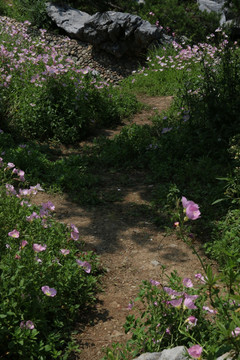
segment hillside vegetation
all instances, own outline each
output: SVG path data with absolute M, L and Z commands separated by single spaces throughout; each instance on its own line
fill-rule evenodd
M 124 328 L 132 333 L 132 340 L 124 348 L 119 344 L 107 350 L 106 359 L 131 359 L 142 352 L 152 352 L 179 345 L 185 345 L 191 358 L 213 359 L 231 350 L 238 356 L 240 352 L 239 283 L 240 241 L 239 224 L 240 182 L 240 51 L 238 42 L 232 42 L 227 29 L 220 29 L 216 24 L 216 16 L 200 14 L 192 2 L 162 1 L 160 5 L 153 1 L 147 1 L 145 6 L 132 8 L 124 2 L 118 3 L 124 10 L 138 12 L 142 17 L 158 23 L 177 38 L 173 43 L 149 53 L 145 66 L 115 87 L 99 78 L 93 77 L 90 71 L 76 67 L 72 60 L 58 53 L 57 49 L 47 46 L 44 37 L 45 29 L 41 29 L 38 38 L 28 34 L 29 20 L 36 26 L 52 26 L 44 16 L 44 1 L 32 2 L 15 0 L 1 4 L 1 13 L 24 21 L 18 30 L 10 21 L 6 24 L 0 18 L 0 95 L 1 99 L 0 110 L 1 129 L 0 134 L 0 205 L 1 242 L 0 271 L 0 357 L 7 359 L 68 359 L 75 346 L 71 336 L 74 324 L 95 301 L 101 272 L 98 257 L 92 252 L 86 251 L 79 239 L 79 231 L 73 223 L 68 227 L 55 221 L 51 215 L 55 205 L 48 201 L 40 207 L 32 206 L 30 199 L 37 191 L 66 192 L 75 202 L 97 206 L 104 200 L 98 196 L 102 175 L 117 170 L 141 169 L 146 175 L 146 184 L 154 184 L 153 198 L 150 210 L 158 214 L 155 221 L 159 228 L 175 228 L 177 233 L 195 252 L 203 266 L 203 274 L 195 274 L 200 286 L 194 286 L 190 279 L 181 279 L 174 273 L 163 287 L 158 281 L 146 282 L 142 285 L 138 298 L 142 303 L 140 316 L 129 315 Z M 152 126 L 135 124 L 123 127 L 121 133 L 112 139 L 97 137 L 92 147 L 80 147 L 79 142 L 100 128 L 116 125 L 123 118 L 130 117 L 140 109 L 136 94 L 153 95 L 171 95 L 175 98 L 170 109 L 163 114 L 154 116 Z M 201 241 L 208 255 L 219 263 L 219 276 L 214 275 L 211 267 L 204 264 L 190 240 L 196 237 Z M 60 149 L 67 145 L 76 150 L 75 154 L 63 157 Z M 185 44 L 178 42 L 178 36 L 185 34 L 190 39 Z M 98 6 L 90 2 L 89 12 L 97 10 Z M 189 19 L 184 22 L 186 11 Z

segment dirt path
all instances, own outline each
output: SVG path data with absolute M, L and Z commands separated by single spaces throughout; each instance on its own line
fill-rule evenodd
M 174 235 L 168 235 L 153 224 L 153 215 L 149 208 L 153 186 L 145 184 L 145 174 L 138 172 L 124 175 L 128 178 L 127 184 L 118 183 L 119 174 L 115 174 L 114 186 L 109 180 L 109 185 L 115 187 L 115 192 L 121 192 L 123 200 L 104 205 L 99 205 L 91 208 L 81 207 L 72 202 L 65 196 L 51 196 L 43 193 L 36 196 L 34 202 L 39 204 L 50 199 L 56 206 L 56 218 L 68 224 L 73 223 L 78 227 L 82 239 L 90 250 L 95 250 L 100 256 L 102 265 L 106 268 L 107 272 L 103 279 L 103 286 L 104 292 L 99 295 L 95 311 L 91 314 L 86 314 L 86 325 L 79 325 L 77 338 L 81 352 L 78 358 L 82 360 L 100 360 L 103 356 L 102 348 L 110 345 L 114 342 L 125 342 L 129 336 L 124 334 L 123 325 L 129 312 L 127 308 L 129 301 L 135 298 L 142 280 L 158 280 L 161 272 L 161 265 L 165 265 L 168 273 L 177 270 L 180 276 L 192 278 L 194 273 L 200 272 L 201 268 L 197 259 L 186 245 Z M 162 98 L 145 98 L 145 102 L 151 104 L 152 108 L 137 115 L 132 121 L 141 124 L 150 122 L 149 117 L 153 115 L 155 111 L 161 111 L 169 106 L 172 97 Z M 109 134 L 110 137 L 120 131 L 120 127 Z M 112 174 L 105 174 L 111 178 Z

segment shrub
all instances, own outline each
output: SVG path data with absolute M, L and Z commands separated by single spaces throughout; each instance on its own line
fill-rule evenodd
M 41 208 L 31 205 L 28 198 L 42 188 L 39 185 L 23 190 L 17 188 L 19 183 L 24 184 L 24 179 L 20 180 L 19 175 L 23 177 L 24 173 L 14 167 L 14 163 L 5 163 L 1 160 L 0 178 L 4 180 L 5 186 L 0 189 L 0 236 L 1 240 L 0 273 L 1 280 L 0 289 L 0 316 L 1 320 L 0 331 L 0 354 L 6 359 L 45 359 L 66 358 L 66 350 L 67 344 L 72 344 L 71 337 L 71 330 L 75 321 L 80 318 L 85 309 L 93 303 L 98 286 L 99 270 L 96 255 L 91 252 L 84 252 L 84 246 L 80 242 L 78 228 L 72 224 L 70 228 L 54 220 L 51 214 L 55 206 L 50 202 L 44 203 Z
M 194 78 L 190 76 L 188 83 L 185 84 L 186 88 L 183 97 L 183 103 L 189 108 L 193 121 L 197 124 L 199 128 L 205 128 L 205 131 L 209 133 L 209 137 L 216 141 L 220 141 L 226 145 L 231 137 L 238 132 L 239 128 L 240 92 L 240 65 L 238 60 L 239 56 L 239 50 L 237 44 L 232 47 L 228 44 L 227 35 L 223 34 L 225 38 L 221 44 L 219 50 L 215 49 L 215 54 L 212 59 L 208 57 L 203 60 L 202 75 L 198 78 Z

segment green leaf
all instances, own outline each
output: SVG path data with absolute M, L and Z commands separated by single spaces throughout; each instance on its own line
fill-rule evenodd
M 223 199 L 218 199 L 211 204 L 212 205 L 214 205 L 220 202 L 228 200 L 225 198 L 221 198 Z

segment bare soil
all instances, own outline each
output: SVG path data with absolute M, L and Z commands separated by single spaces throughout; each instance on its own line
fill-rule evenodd
M 198 260 L 186 244 L 176 237 L 174 233 L 168 234 L 154 225 L 152 215 L 149 209 L 153 189 L 153 185 L 144 185 L 145 174 L 140 172 L 134 172 L 127 174 L 107 174 L 105 187 L 117 192 L 121 192 L 123 201 L 114 201 L 92 207 L 86 207 L 77 205 L 70 200 L 67 195 L 55 196 L 43 193 L 36 195 L 34 202 L 38 204 L 50 200 L 54 203 L 56 210 L 56 219 L 68 224 L 73 223 L 79 228 L 81 239 L 85 242 L 88 249 L 96 251 L 100 257 L 101 263 L 107 271 L 103 278 L 103 292 L 98 295 L 96 307 L 92 313 L 85 314 L 84 323 L 77 326 L 78 334 L 76 338 L 79 344 L 80 353 L 77 359 L 86 360 L 100 360 L 104 355 L 102 349 L 110 345 L 114 342 L 124 342 L 130 337 L 124 333 L 123 325 L 126 317 L 129 313 L 128 306 L 129 302 L 135 298 L 139 290 L 139 286 L 143 280 L 159 280 L 162 265 L 166 266 L 168 275 L 176 269 L 180 276 L 193 278 L 193 274 L 202 271 Z M 132 121 L 140 125 L 151 124 L 151 116 L 168 108 L 171 102 L 171 97 L 144 97 L 140 99 L 151 107 L 136 115 Z M 114 130 L 105 130 L 105 135 L 111 137 L 121 130 L 122 125 Z M 118 184 L 118 180 L 122 175 L 126 177 L 127 181 Z M 201 254 L 201 244 L 195 243 Z M 85 143 L 90 144 L 91 140 Z

